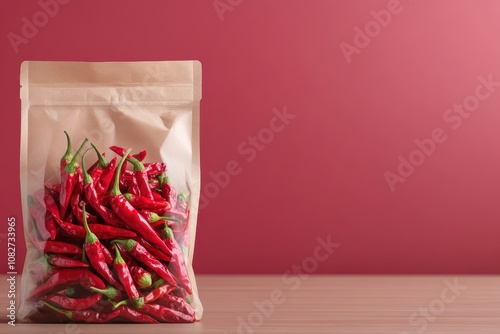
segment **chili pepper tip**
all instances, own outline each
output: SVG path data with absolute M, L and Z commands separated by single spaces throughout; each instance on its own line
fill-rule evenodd
M 95 143 L 91 143 L 92 148 L 93 148 L 97 155 L 98 159 L 98 166 L 102 168 L 106 167 L 108 164 L 107 160 L 104 157 L 98 149 L 94 144 Z
M 67 141 L 67 148 L 65 153 L 61 159 L 61 161 L 66 162 L 71 160 L 72 158 L 72 145 L 70 137 L 66 130 L 64 131 Z
M 123 164 L 126 159 L 126 158 L 131 151 L 133 149 L 129 148 L 125 153 L 118 164 L 115 171 L 115 175 L 114 184 L 112 189 L 110 193 L 111 196 L 116 196 L 120 194 L 121 194 L 121 192 L 119 187 L 120 179 L 120 175 Z

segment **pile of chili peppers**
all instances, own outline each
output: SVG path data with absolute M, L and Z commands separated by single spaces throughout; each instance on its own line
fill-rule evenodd
M 31 241 L 41 254 L 40 258 L 29 265 L 29 272 L 36 285 L 29 294 L 28 301 L 34 305 L 28 319 L 34 322 L 65 322 L 69 321 L 95 323 L 122 322 L 152 323 L 165 322 L 195 322 L 195 312 L 191 305 L 192 289 L 185 260 L 188 243 L 188 223 L 189 211 L 186 194 L 178 195 L 166 176 L 166 166 L 163 162 L 145 163 L 146 151 L 131 155 L 129 150 L 115 146 L 109 148 L 119 156 L 108 161 L 95 145 L 88 148 L 86 139 L 73 155 L 71 138 L 66 131 L 67 149 L 60 162 L 61 184 L 47 183 L 28 200 L 32 226 L 30 233 Z M 97 157 L 94 163 L 87 168 L 86 161 L 92 153 Z

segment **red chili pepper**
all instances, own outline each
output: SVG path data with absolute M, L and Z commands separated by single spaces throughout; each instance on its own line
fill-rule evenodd
M 131 203 L 133 207 L 137 209 L 158 210 L 165 209 L 163 210 L 168 210 L 170 207 L 169 203 L 165 200 L 161 201 L 156 200 L 152 200 L 146 197 L 134 195 L 130 193 L 125 193 L 127 194 L 122 195 Z
M 150 176 L 154 176 L 159 175 L 166 171 L 167 167 L 165 163 L 161 162 L 156 162 L 154 163 L 145 163 L 144 166 L 148 175 Z
M 127 191 L 132 195 L 136 196 L 140 196 L 139 186 L 136 179 L 135 175 L 132 175 L 130 178 L 128 183 L 127 184 Z
M 148 182 L 148 176 L 145 168 L 141 161 L 140 161 L 126 152 L 124 152 L 121 155 L 123 149 L 115 146 L 109 148 L 115 151 L 115 152 L 123 157 L 126 157 L 128 162 L 130 162 L 134 167 L 134 175 L 138 185 L 139 190 L 141 195 L 150 199 L 153 200 L 153 196 L 150 188 Z
M 122 256 L 127 264 L 127 265 L 132 266 L 132 265 L 136 266 L 140 265 L 139 264 L 133 257 L 129 255 L 123 246 L 119 244 L 114 244 L 110 247 L 113 249 L 115 248 L 113 247 L 118 247 L 120 251 Z
M 84 245 L 85 253 L 88 260 L 95 270 L 107 281 L 111 284 L 119 289 L 123 288 L 119 282 L 115 278 L 113 274 L 109 268 L 104 257 L 101 244 L 99 240 L 95 234 L 91 231 L 87 223 L 85 218 L 83 219 L 84 227 L 86 231 L 86 235 Z M 84 213 L 84 218 L 86 211 L 84 203 L 82 207 Z
M 170 204 L 172 208 L 176 208 L 177 196 L 176 192 L 174 188 L 171 184 L 170 185 L 169 179 L 166 175 L 164 177 L 160 179 L 161 183 L 161 189 L 163 198 L 165 198 Z
M 143 311 L 160 321 L 167 322 L 174 322 L 179 323 L 184 322 L 186 323 L 195 322 L 195 317 L 190 315 L 185 314 L 179 311 L 174 310 L 162 305 L 156 304 L 145 304 L 141 307 L 141 311 Z
M 99 312 L 109 313 L 115 310 L 113 305 L 111 301 L 107 299 L 104 298 L 99 301 L 99 302 L 92 306 L 92 310 Z
M 57 312 L 65 315 L 69 319 L 76 322 L 89 323 L 106 323 L 115 318 L 120 314 L 118 310 L 108 313 L 102 313 L 92 310 L 87 310 L 73 311 L 63 310 L 45 302 L 41 302 L 47 306 Z
M 166 210 L 159 209 L 161 210 L 150 210 L 160 215 L 158 216 L 171 218 L 170 220 L 174 219 L 183 223 L 187 222 L 189 218 L 189 212 L 184 212 L 174 208 L 170 208 Z
M 67 141 L 67 148 L 63 156 L 60 161 L 60 169 L 61 171 L 64 170 L 65 166 L 71 161 L 73 157 L 72 152 L 72 146 L 71 139 L 69 135 L 66 131 L 64 131 Z
M 155 201 L 164 201 L 164 199 L 160 193 L 159 194 L 156 188 L 152 186 L 152 191 L 153 197 Z
M 185 288 L 188 294 L 192 294 L 192 289 L 187 268 L 185 261 L 184 256 L 180 247 L 174 237 L 173 231 L 165 224 L 162 232 L 162 236 L 166 244 L 171 251 L 172 257 L 174 261 L 170 263 L 169 267 L 174 275 L 179 281 L 181 286 Z
M 100 224 L 88 224 L 91 231 L 93 233 L 100 239 L 113 239 L 118 237 L 125 238 L 131 238 L 137 236 L 135 232 L 117 227 Z M 60 220 L 56 218 L 56 220 L 59 225 L 64 231 L 69 236 L 77 238 L 85 239 L 86 235 L 86 230 L 84 226 L 77 225 L 65 222 Z
M 82 225 L 83 225 L 83 212 L 80 205 L 81 199 L 81 194 L 83 189 L 83 185 L 79 182 L 75 187 L 75 189 L 70 201 L 70 206 L 71 204 L 72 211 L 75 216 L 78 223 Z M 98 222 L 98 218 L 88 212 L 86 213 L 87 221 L 90 224 L 97 224 Z
M 132 157 L 142 162 L 145 158 L 147 154 L 147 152 L 146 151 L 142 151 L 137 154 L 132 155 L 128 154 L 127 153 L 127 158 L 132 158 Z M 115 146 L 111 146 L 110 149 L 117 154 L 121 156 L 124 156 L 127 150 L 121 147 Z
M 34 289 L 27 300 L 33 300 L 36 298 L 46 294 L 51 291 L 56 289 L 60 290 L 75 284 L 80 284 L 86 288 L 90 288 L 92 286 L 97 288 L 104 289 L 106 284 L 97 276 L 87 269 L 83 268 L 77 268 L 73 269 L 63 269 L 59 270 L 53 275 L 43 284 Z
M 155 212 L 143 209 L 138 211 L 149 221 L 151 225 L 155 228 L 159 226 L 163 226 L 166 221 L 170 224 L 175 223 L 182 223 L 182 221 L 176 218 L 172 217 L 164 216 L 160 216 Z
M 48 263 L 49 263 L 57 267 L 64 268 L 86 267 L 88 267 L 88 264 L 68 257 L 60 255 L 54 254 L 56 255 L 49 255 L 47 258 Z
M 113 262 L 113 258 L 110 252 L 106 246 L 104 244 L 100 243 L 104 258 L 106 262 L 109 266 L 112 266 Z
M 138 160 L 132 157 L 127 160 L 129 162 L 133 165 L 134 169 L 134 176 L 137 182 L 139 190 L 141 196 L 154 200 L 151 189 L 149 186 L 148 175 L 143 164 Z
M 102 298 L 102 294 L 98 293 L 93 294 L 89 296 L 82 298 L 72 298 L 60 293 L 49 295 L 43 298 L 43 301 L 48 302 L 53 305 L 69 310 L 75 311 L 84 310 L 91 307 L 97 303 Z
M 117 161 L 116 156 L 109 162 L 106 161 L 104 157 L 94 144 L 91 144 L 95 151 L 98 157 L 99 165 L 101 165 L 102 172 L 99 178 L 94 175 L 91 175 L 94 180 L 96 190 L 98 194 L 104 194 L 108 190 L 114 175 L 115 170 Z
M 176 289 L 176 287 L 169 284 L 164 284 L 149 292 L 144 298 L 144 303 L 150 303 L 160 298 L 164 295 L 167 294 Z
M 135 283 L 141 289 L 147 289 L 151 287 L 152 283 L 152 278 L 150 273 L 143 268 L 138 266 L 130 266 L 130 272 Z
M 61 171 L 61 190 L 59 199 L 60 205 L 60 217 L 65 217 L 67 208 L 68 208 L 71 196 L 75 187 L 78 182 L 78 176 L 81 170 L 76 160 L 79 154 L 84 147 L 88 140 L 86 138 L 77 151 L 75 155 L 65 166 Z
M 158 301 L 160 304 L 179 311 L 191 316 L 195 317 L 195 312 L 193 308 L 184 298 L 171 294 L 164 294 Z
M 123 286 L 129 298 L 133 303 L 136 308 L 140 308 L 144 302 L 144 298 L 140 296 L 140 295 L 134 283 L 130 272 L 128 267 L 122 257 L 117 247 L 115 247 L 115 257 L 113 265 L 114 270 L 117 274 L 119 280 Z
M 65 254 L 80 255 L 82 254 L 82 249 L 75 245 L 59 241 L 50 241 L 50 240 L 45 242 L 44 247 L 44 252 L 47 253 Z
M 165 254 L 160 251 L 155 247 L 148 242 L 145 238 L 138 236 L 137 236 L 133 238 L 133 239 L 146 249 L 151 255 L 160 260 L 168 262 L 172 261 L 172 256 L 169 254 Z
M 168 254 L 168 249 L 156 232 L 150 225 L 148 221 L 128 202 L 119 189 L 119 171 L 125 160 L 125 154 L 120 161 L 115 174 L 115 182 L 110 194 L 110 204 L 114 212 L 124 221 L 127 226 L 148 240 L 152 245 L 157 247 L 166 254 Z
M 112 286 L 109 286 L 104 289 L 102 289 L 95 287 L 90 287 L 90 290 L 97 292 L 105 296 L 111 300 L 114 301 L 118 301 L 122 300 L 122 293 L 118 290 Z
M 90 172 L 87 173 L 90 174 L 93 179 L 98 179 L 102 174 L 104 169 L 108 164 L 108 163 L 104 156 L 97 148 L 92 142 L 91 145 L 93 149 L 94 149 L 97 155 L 98 160 L 96 165 L 94 169 L 89 168 Z
M 145 314 L 143 314 L 132 308 L 128 306 L 124 305 L 122 305 L 117 308 L 117 309 L 120 313 L 119 314 L 122 318 L 138 323 L 158 323 L 158 321 Z
M 103 205 L 100 201 L 98 194 L 91 176 L 85 171 L 85 162 L 84 160 L 88 150 L 82 155 L 82 164 L 84 176 L 84 185 L 83 185 L 85 196 L 87 200 L 93 209 L 110 225 L 116 227 L 122 225 L 122 221 L 114 212 Z
M 166 267 L 152 255 L 140 244 L 134 240 L 130 239 L 127 240 L 114 240 L 110 243 L 116 244 L 117 243 L 122 245 L 129 254 L 149 268 L 155 272 L 161 277 L 168 283 L 175 286 L 178 285 Z
M 51 192 L 52 196 L 56 199 L 57 199 L 61 189 L 61 185 L 60 183 L 56 183 L 46 182 L 44 185 L 45 188 Z

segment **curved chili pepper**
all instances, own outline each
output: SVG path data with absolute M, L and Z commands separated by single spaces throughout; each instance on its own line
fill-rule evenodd
M 93 294 L 89 296 L 82 298 L 73 298 L 69 297 L 64 294 L 57 293 L 55 294 L 49 295 L 43 298 L 43 301 L 50 302 L 53 306 L 54 304 L 58 307 L 74 311 L 84 310 L 91 307 L 97 303 L 102 298 L 102 294 L 98 293 Z
M 167 167 L 165 163 L 161 162 L 156 162 L 154 163 L 144 163 L 144 166 L 148 175 L 151 176 L 155 176 L 161 174 L 166 171 Z
M 93 148 L 97 155 L 98 159 L 94 169 L 93 170 L 89 169 L 91 171 L 87 173 L 89 173 L 93 179 L 98 179 L 102 174 L 104 169 L 108 164 L 108 163 L 104 156 L 92 142 L 91 144 L 92 148 Z
M 73 194 L 70 200 L 70 204 L 72 209 L 72 211 L 76 218 L 79 224 L 83 225 L 83 212 L 80 206 L 81 199 L 81 195 L 83 188 L 82 184 L 79 182 L 75 187 L 74 193 Z M 98 222 L 98 218 L 88 212 L 86 213 L 87 221 L 90 224 L 97 224 Z
M 167 294 L 176 289 L 176 287 L 169 284 L 164 284 L 149 292 L 144 298 L 144 303 L 150 303 L 160 298 L 164 295 Z
M 187 222 L 189 218 L 189 212 L 184 212 L 172 207 L 166 210 L 161 209 L 159 210 L 150 210 L 162 217 L 167 217 L 172 219 L 169 220 L 175 219 L 183 223 Z
M 127 160 L 133 165 L 134 169 L 134 174 L 139 190 L 141 196 L 148 198 L 151 200 L 154 200 L 151 189 L 149 186 L 148 177 L 148 175 L 143 164 L 138 160 L 134 158 L 131 158 Z
M 106 246 L 104 244 L 100 243 L 104 258 L 107 264 L 110 266 L 113 264 L 113 258 L 110 252 Z
M 91 143 L 91 145 L 94 149 L 98 157 L 99 165 L 101 168 L 101 174 L 98 178 L 96 175 L 91 175 L 94 180 L 95 187 L 98 194 L 104 194 L 108 189 L 112 181 L 116 166 L 117 159 L 115 157 L 108 163 L 104 157 L 95 145 Z
M 118 247 L 120 251 L 122 256 L 127 264 L 127 265 L 132 266 L 132 265 L 136 266 L 140 265 L 139 264 L 133 257 L 129 255 L 123 246 L 119 244 L 114 244 L 110 247 L 113 249 L 113 247 Z
M 145 238 L 154 246 L 158 247 L 163 252 L 167 255 L 169 250 L 153 228 L 152 228 L 147 220 L 128 202 L 119 189 L 119 171 L 125 160 L 126 154 L 125 154 L 120 161 L 115 174 L 115 182 L 110 194 L 110 204 L 114 212 L 124 221 L 127 226 Z M 129 152 L 131 151 L 129 150 L 125 153 Z
M 117 163 L 117 159 L 118 158 L 114 157 L 103 171 L 103 172 L 96 185 L 96 189 L 99 195 L 104 194 L 109 190 L 115 171 Z
M 149 268 L 156 273 L 168 283 L 172 285 L 176 286 L 177 284 L 175 280 L 165 266 L 153 256 L 140 244 L 134 240 L 130 239 L 126 240 L 114 240 L 110 243 L 116 244 L 117 243 L 122 245 L 129 254 Z
M 132 175 L 129 180 L 127 184 L 127 192 L 135 196 L 140 196 L 139 186 L 136 178 L 135 175 Z
M 46 306 L 59 313 L 63 314 L 69 319 L 76 322 L 91 323 L 106 323 L 115 318 L 120 314 L 118 310 L 113 311 L 109 313 L 102 313 L 92 310 L 69 311 L 58 308 L 46 302 L 42 301 Z
M 88 152 L 88 150 L 82 155 L 82 164 L 84 176 L 84 190 L 85 196 L 87 200 L 93 209 L 110 225 L 116 227 L 122 224 L 121 220 L 114 212 L 103 205 L 100 201 L 99 197 L 95 188 L 94 183 L 92 178 L 85 170 L 85 157 Z
M 138 236 L 137 236 L 133 238 L 133 239 L 146 249 L 151 255 L 160 260 L 168 262 L 172 261 L 172 257 L 169 252 L 169 254 L 165 254 L 149 243 L 145 238 Z
M 33 290 L 27 300 L 33 300 L 38 297 L 44 295 L 53 290 L 58 289 L 60 290 L 66 287 L 76 284 L 80 284 L 86 288 L 90 288 L 92 286 L 97 288 L 104 289 L 106 284 L 97 276 L 87 269 L 81 268 L 77 268 L 73 269 L 61 269 L 56 272 L 44 283 Z
M 128 154 L 127 153 L 127 158 L 132 158 L 132 157 L 142 162 L 145 158 L 147 154 L 147 152 L 146 151 L 142 151 L 137 154 L 132 155 Z M 121 156 L 124 156 L 127 150 L 121 147 L 115 146 L 111 146 L 110 149 L 117 154 Z
M 102 239 L 111 239 L 119 237 L 124 238 L 131 238 L 137 236 L 135 232 L 117 227 L 100 224 L 88 224 L 91 232 L 95 234 L 97 238 Z M 85 239 L 86 235 L 86 230 L 84 226 L 77 225 L 62 221 L 56 217 L 56 220 L 59 225 L 69 236 L 77 238 Z M 86 221 L 86 219 L 83 220 Z
M 115 278 L 113 274 L 109 268 L 104 257 L 100 241 L 94 233 L 90 229 L 85 218 L 85 204 L 83 204 L 82 207 L 84 214 L 84 227 L 86 231 L 86 235 L 84 245 L 85 253 L 89 262 L 98 273 L 107 281 L 111 284 L 119 289 L 123 288 L 119 282 Z
M 161 186 L 161 190 L 163 198 L 165 198 L 170 204 L 172 208 L 176 208 L 177 196 L 176 192 L 174 188 L 171 184 L 170 185 L 169 179 L 167 176 L 163 176 L 165 177 L 160 178 Z
M 157 189 L 152 186 L 152 191 L 153 197 L 155 201 L 164 201 L 164 199 L 160 193 L 159 193 Z
M 179 311 L 191 316 L 195 317 L 195 312 L 193 308 L 184 298 L 171 294 L 165 294 L 159 298 L 158 303 L 161 303 L 160 304 Z
M 111 300 L 114 301 L 118 301 L 122 300 L 122 293 L 118 290 L 112 286 L 109 286 L 104 289 L 102 289 L 94 287 L 90 287 L 90 290 L 97 292 L 105 296 Z
M 76 160 L 79 154 L 84 147 L 88 140 L 85 139 L 73 157 L 70 162 L 65 165 L 64 169 L 61 170 L 61 190 L 59 199 L 60 205 L 60 217 L 65 217 L 66 213 L 70 200 L 70 198 L 76 185 L 78 182 L 78 176 L 81 169 L 78 164 Z
M 141 313 L 136 310 L 131 308 L 131 307 L 124 305 L 117 307 L 117 309 L 119 312 L 119 316 L 120 316 L 125 319 L 128 320 L 138 323 L 159 323 L 158 321 L 145 314 Z
M 67 141 L 67 148 L 63 156 L 60 161 L 60 169 L 61 171 L 64 170 L 65 166 L 71 161 L 73 157 L 72 152 L 72 146 L 71 139 L 69 135 L 66 131 L 64 131 Z
M 67 268 L 84 267 L 88 267 L 88 264 L 65 256 L 59 255 L 55 254 L 57 255 L 49 255 L 47 258 L 47 262 L 57 267 L 62 268 Z
M 146 197 L 142 196 L 135 195 L 130 193 L 123 194 L 123 196 L 130 202 L 133 207 L 139 210 L 141 209 L 154 210 L 160 210 L 162 209 L 167 210 L 170 208 L 170 204 L 165 200 L 161 201 L 156 200 L 152 200 Z
M 188 294 L 192 294 L 192 289 L 187 268 L 185 261 L 184 256 L 180 247 L 174 237 L 173 231 L 165 224 L 163 229 L 161 233 L 165 243 L 169 247 L 171 251 L 172 257 L 174 261 L 170 263 L 169 267 L 174 275 L 179 281 L 181 286 L 185 288 Z
M 82 254 L 82 249 L 75 245 L 59 241 L 51 241 L 49 240 L 45 242 L 44 247 L 44 252 L 47 253 L 65 254 L 80 255 Z
M 167 322 L 174 322 L 179 323 L 183 322 L 186 323 L 195 322 L 195 317 L 170 308 L 169 307 L 157 304 L 144 304 L 141 308 L 141 310 L 147 313 L 160 321 Z
M 140 296 L 140 295 L 135 285 L 128 267 L 122 257 L 117 247 L 115 247 L 115 258 L 113 263 L 113 267 L 117 275 L 119 280 L 123 286 L 129 298 L 133 303 L 136 308 L 140 308 L 144 302 L 144 298 Z
M 115 152 L 123 157 L 126 157 L 127 161 L 133 165 L 134 169 L 134 175 L 139 189 L 140 195 L 148 198 L 153 200 L 153 196 L 148 181 L 148 176 L 144 166 L 141 161 L 132 156 L 126 152 L 131 152 L 129 151 L 124 152 L 124 154 L 120 154 L 121 150 L 115 150 Z M 115 145 L 109 148 L 112 149 L 117 147 Z
M 143 268 L 138 266 L 130 266 L 130 272 L 135 283 L 141 289 L 147 289 L 151 287 L 152 283 L 152 278 L 150 273 Z

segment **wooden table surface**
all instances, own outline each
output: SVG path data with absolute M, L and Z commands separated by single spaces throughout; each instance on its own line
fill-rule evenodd
M 161 324 L 157 325 L 125 324 L 94 325 L 74 324 L 18 324 L 14 327 L 0 322 L 0 333 L 39 333 L 68 334 L 91 333 L 195 333 L 231 334 L 278 333 L 304 334 L 313 333 L 375 333 L 392 334 L 427 333 L 462 333 L 473 334 L 500 333 L 500 276 L 494 276 L 289 276 L 201 276 L 197 277 L 201 300 L 205 309 L 202 321 L 192 324 Z M 2 276 L 0 288 L 0 306 L 5 320 L 7 300 L 6 278 Z M 21 277 L 16 277 L 19 285 Z

